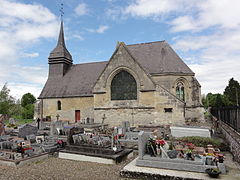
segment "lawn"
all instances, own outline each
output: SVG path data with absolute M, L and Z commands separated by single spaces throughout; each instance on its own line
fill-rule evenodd
M 18 125 L 22 125 L 27 123 L 31 123 L 35 121 L 32 119 L 16 119 L 16 124 Z M 7 120 L 3 122 L 5 123 L 3 124 L 8 125 L 9 123 L 9 121 Z

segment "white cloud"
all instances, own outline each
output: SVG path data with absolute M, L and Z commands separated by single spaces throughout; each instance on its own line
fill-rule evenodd
M 87 4 L 83 3 L 80 3 L 74 10 L 77 15 L 79 16 L 86 15 L 89 11 Z
M 218 26 L 218 28 L 225 29 L 234 29 L 239 28 L 240 23 L 240 19 L 238 17 L 240 16 L 240 12 L 238 8 L 240 5 L 240 1 L 238 0 L 208 0 L 204 1 L 199 1 L 199 2 L 195 4 L 194 8 L 196 9 L 195 13 L 192 13 L 178 17 L 169 23 L 173 26 L 172 30 L 176 32 L 182 31 L 186 31 L 191 30 L 200 31 L 210 27 Z
M 202 93 L 213 92 L 218 92 L 222 93 L 229 79 L 232 77 L 240 81 L 240 45 L 240 13 L 239 9 L 240 5 L 240 0 L 158 0 L 134 0 L 125 9 L 124 14 L 132 17 L 145 18 L 150 18 L 154 20 L 160 21 L 170 25 L 170 33 L 187 32 L 184 34 L 177 34 L 178 38 L 173 38 L 174 44 L 174 48 L 186 55 L 186 57 L 191 58 L 191 64 L 189 65 L 195 73 L 202 86 Z
M 190 67 L 196 74 L 197 79 L 199 80 L 202 86 L 202 92 L 203 94 L 207 94 L 208 92 L 217 93 L 223 93 L 224 90 L 230 78 L 234 77 L 236 80 L 240 81 L 240 73 L 239 69 L 240 69 L 239 57 L 231 57 L 228 59 L 222 60 L 222 59 L 218 61 L 209 61 L 203 64 L 197 64 L 189 65 Z
M 178 39 L 175 40 L 174 48 L 185 52 L 191 54 L 191 51 L 198 52 L 199 54 L 192 64 L 190 66 L 197 76 L 202 85 L 202 93 L 215 92 L 222 93 L 229 79 L 233 77 L 239 81 L 240 81 L 240 46 L 237 45 L 240 44 L 240 30 L 228 31 L 220 31 L 211 35 L 194 36 L 189 36 Z
M 125 12 L 123 13 L 130 14 L 133 16 L 147 17 L 151 17 L 162 16 L 168 14 L 172 12 L 180 12 L 188 10 L 186 9 L 191 9 L 193 5 L 198 1 L 194 0 L 190 0 L 192 1 L 190 2 L 186 0 L 136 0 L 125 8 Z
M 11 91 L 10 92 L 11 95 L 17 98 L 21 98 L 21 96 L 25 93 L 29 92 L 33 94 L 37 97 L 40 93 L 44 83 L 46 82 L 48 73 L 47 71 L 47 67 L 35 66 L 23 66 L 17 65 L 11 64 L 13 65 L 9 65 L 5 68 L 9 68 L 4 70 L 4 67 L 0 67 L 1 74 L 0 73 L 0 86 L 1 88 L 7 81 L 9 87 Z M 5 76 L 1 76 L 2 75 L 4 75 Z M 4 73 L 7 72 L 9 73 Z
M 82 41 L 83 40 L 85 39 L 80 35 L 78 34 L 74 34 L 73 37 L 78 39 Z
M 100 28 L 94 29 L 88 29 L 89 32 L 96 33 L 103 33 L 110 28 L 108 27 L 110 26 L 102 25 L 100 26 L 98 27 Z
M 10 90 L 10 93 L 13 97 L 17 99 L 21 99 L 22 95 L 26 93 L 30 93 L 34 95 L 36 98 L 39 97 L 40 93 L 42 89 L 42 86 L 37 84 L 25 83 L 8 83 L 7 85 Z
M 35 53 L 24 53 L 23 52 L 22 57 L 33 58 L 34 58 L 39 56 L 39 53 L 37 52 L 33 52 Z
M 33 58 L 40 55 L 36 52 L 30 53 L 26 53 L 28 47 L 32 47 L 33 43 L 42 39 L 43 38 L 54 38 L 58 34 L 59 28 L 59 24 L 55 15 L 52 13 L 45 7 L 39 4 L 26 4 L 22 3 L 12 0 L 1 0 L 0 23 L 0 87 L 7 81 L 12 92 L 10 93 L 14 96 L 21 96 L 20 92 L 27 90 L 31 90 L 31 88 L 41 86 L 45 83 L 47 71 L 43 68 L 31 66 L 24 66 L 20 65 L 25 63 L 22 61 L 24 57 Z M 41 92 L 33 90 L 35 92 L 39 93 Z M 22 91 L 20 91 L 21 87 L 22 87 Z
M 12 24 L 13 21 L 16 21 L 15 22 L 20 20 L 25 21 L 30 21 L 36 23 L 48 23 L 49 21 L 53 21 L 56 19 L 55 15 L 51 13 L 48 9 L 39 4 L 33 4 L 35 5 L 30 4 L 26 4 L 18 3 L 13 1 L 5 0 L 1 0 L 1 9 L 0 14 L 1 16 L 5 16 L 5 20 L 7 19 L 9 23 L 7 24 Z

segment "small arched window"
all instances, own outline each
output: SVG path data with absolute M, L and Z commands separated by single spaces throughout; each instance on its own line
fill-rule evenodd
M 137 84 L 133 76 L 129 73 L 125 71 L 121 71 L 114 77 L 111 83 L 111 100 L 136 100 L 137 98 Z
M 185 101 L 185 95 L 184 88 L 184 84 L 182 82 L 178 82 L 176 88 L 176 95 L 180 100 Z
M 57 101 L 57 110 L 61 110 L 62 106 L 61 108 L 61 101 Z

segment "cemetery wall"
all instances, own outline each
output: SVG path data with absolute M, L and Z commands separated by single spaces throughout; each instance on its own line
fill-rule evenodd
M 239 162 L 240 164 L 240 134 L 235 131 L 230 127 L 224 123 L 225 122 L 220 121 L 220 128 L 226 139 L 229 145 L 230 149 L 230 150 L 232 153 L 235 161 Z

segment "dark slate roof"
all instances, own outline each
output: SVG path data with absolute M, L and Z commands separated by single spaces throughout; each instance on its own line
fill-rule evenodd
M 84 96 L 92 96 L 93 87 L 95 83 L 107 64 L 107 61 L 103 62 L 97 62 L 82 64 L 72 65 L 66 74 L 62 77 L 55 77 L 53 78 L 49 77 L 45 85 L 39 98 L 75 97 Z M 157 41 L 159 42 L 154 42 L 138 44 L 128 45 L 126 46 L 131 54 L 138 62 L 144 69 L 147 73 L 152 74 L 163 74 L 194 75 L 190 68 L 185 64 L 169 45 L 166 41 Z M 61 39 L 62 37 L 58 38 Z
M 63 25 L 63 21 L 61 21 L 59 36 L 58 41 L 56 46 L 52 51 L 50 54 L 49 59 L 49 64 L 58 63 L 63 61 L 64 62 L 68 64 L 72 64 L 72 57 L 68 50 L 67 49 L 65 44 L 64 35 Z
M 93 87 L 96 81 L 105 67 L 107 63 L 108 62 L 96 62 L 94 63 L 89 63 L 73 65 L 71 67 L 66 74 L 62 77 L 48 78 L 48 79 L 41 93 L 39 98 L 48 98 L 63 97 L 67 97 L 88 96 L 92 96 L 92 93 Z
M 166 41 L 156 41 L 158 42 L 143 43 L 139 44 L 127 45 L 127 47 L 132 55 L 149 74 L 189 74 L 194 75 L 193 71 L 186 65 Z

